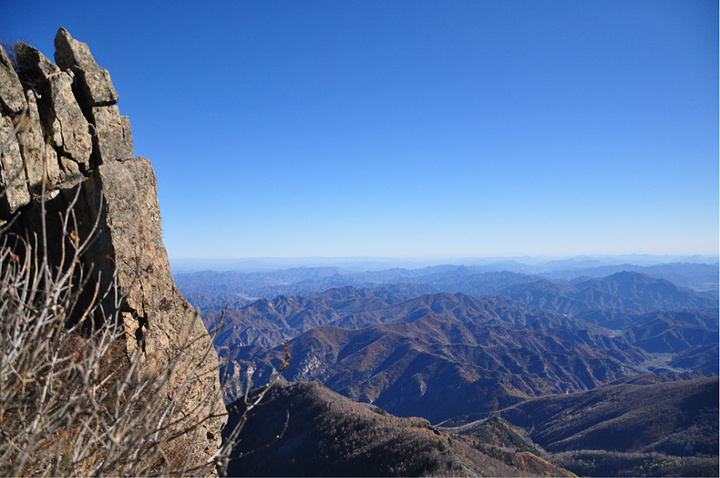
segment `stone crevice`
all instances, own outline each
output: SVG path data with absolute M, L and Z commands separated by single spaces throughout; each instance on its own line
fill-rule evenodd
M 219 385 L 217 355 L 196 311 L 188 307 L 174 283 L 163 243 L 155 175 L 149 159 L 135 156 L 129 118 L 120 114 L 117 93 L 106 70 L 97 65 L 86 44 L 73 39 L 62 27 L 55 38 L 55 65 L 35 48 L 22 44 L 16 45 L 18 72 L 4 50 L 0 49 L 0 218 L 10 232 L 31 238 L 44 220 L 38 203 L 40 192 L 44 190 L 48 218 L 66 209 L 80 186 L 82 194 L 74 207 L 81 239 L 95 233 L 96 237 L 82 259 L 87 272 L 93 271 L 103 288 L 115 283 L 124 297 L 119 312 L 125 328 L 127 353 L 131 358 L 138 351 L 143 352 L 145 367 L 159 367 L 172 362 L 184 374 L 194 371 L 178 389 L 182 396 L 178 401 L 182 413 L 204 418 L 196 442 L 188 444 L 187 455 L 196 463 L 205 462 L 219 447 L 225 412 Z M 56 224 L 49 224 L 49 238 L 64 237 Z M 60 256 L 61 244 L 52 243 L 48 254 Z M 92 229 L 98 219 L 99 229 Z

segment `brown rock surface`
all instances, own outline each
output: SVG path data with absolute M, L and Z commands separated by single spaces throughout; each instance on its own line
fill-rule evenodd
M 130 124 L 128 118 L 120 115 L 118 107 L 114 105 L 110 106 L 101 106 L 92 108 L 92 116 L 96 131 L 94 138 L 94 150 L 95 154 L 94 161 L 97 164 L 102 164 L 107 162 L 128 159 L 134 157 L 133 147 Z
M 27 90 L 27 107 L 26 116 L 23 120 L 25 127 L 18 129 L 16 136 L 20 147 L 26 170 L 29 189 L 37 194 L 41 187 L 44 180 L 50 188 L 61 183 L 65 178 L 60 169 L 56 152 L 52 146 L 44 142 L 44 133 L 37 104 L 37 94 L 32 90 Z
M 0 100 L 5 108 L 7 108 L 11 114 L 17 114 L 22 112 L 26 106 L 25 99 L 22 86 L 15 72 L 12 64 L 4 49 L 0 48 Z
M 43 100 L 40 104 L 40 113 L 44 120 L 51 145 L 59 149 L 61 154 L 74 160 L 84 172 L 90 168 L 90 158 L 92 151 L 92 136 L 90 132 L 90 125 L 83 114 L 72 88 L 74 79 L 72 71 L 65 72 L 61 70 L 36 49 L 20 43 L 16 48 L 21 78 L 29 88 L 38 90 Z
M 56 49 L 55 58 L 57 65 L 64 70 L 71 69 L 75 74 L 84 100 L 80 102 L 85 107 L 104 105 L 112 105 L 118 102 L 118 96 L 110 78 L 109 71 L 98 66 L 90 52 L 88 45 L 72 38 L 66 29 L 60 28 L 56 36 L 54 44 Z
M 26 181 L 26 176 L 18 142 L 14 134 L 14 125 L 10 118 L 3 115 L 0 119 L 0 144 L 3 146 L 0 152 L 0 171 L 2 176 L 0 179 L 0 186 L 3 190 L 2 199 L 2 209 L 8 213 L 13 213 L 20 207 L 28 203 L 30 199 Z
M 177 405 L 180 415 L 193 423 L 202 422 L 183 443 L 183 456 L 196 465 L 208 461 L 219 450 L 225 412 L 218 375 L 218 361 L 209 336 L 195 310 L 189 306 L 174 284 L 163 242 L 155 176 L 149 159 L 134 156 L 129 119 L 120 115 L 116 102 L 117 95 L 107 72 L 96 64 L 86 44 L 74 40 L 65 29 L 60 29 L 55 41 L 57 66 L 34 48 L 20 44 L 16 49 L 19 73 L 15 73 L 7 56 L 0 55 L 0 138 L 2 150 L 0 221 L 14 220 L 11 231 L 29 238 L 38 231 L 41 193 L 44 186 L 47 217 L 68 207 L 79 185 L 81 193 L 75 207 L 79 235 L 87 234 L 98 219 L 97 237 L 84 259 L 84 268 L 96 277 L 101 289 L 108 289 L 114 277 L 124 297 L 119 309 L 125 327 L 127 355 L 139 358 L 150 373 L 171 362 Z M 50 244 L 50 256 L 54 247 L 59 257 L 61 244 Z M 53 239 L 52 223 L 48 223 L 50 243 Z

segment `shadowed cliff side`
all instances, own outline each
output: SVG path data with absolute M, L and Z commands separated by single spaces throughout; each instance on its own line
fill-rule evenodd
M 55 64 L 29 45 L 15 44 L 13 59 L 0 48 L 0 187 L 0 232 L 5 237 L 25 238 L 26 244 L 38 237 L 48 237 L 43 253 L 49 263 L 59 268 L 67 267 L 67 246 L 64 234 L 82 239 L 92 238 L 80 261 L 87 292 L 79 301 L 89 303 L 111 290 L 119 290 L 121 297 L 116 303 L 108 298 L 93 318 L 97 321 L 116 313 L 124 330 L 123 342 L 127 359 L 147 370 L 160 370 L 172 361 L 171 387 L 175 384 L 169 400 L 173 410 L 186 419 L 193 416 L 197 425 L 182 451 L 188 463 L 208 463 L 219 449 L 225 418 L 218 377 L 218 361 L 209 336 L 198 315 L 175 287 L 163 242 L 155 176 L 149 160 L 134 155 L 129 119 L 120 115 L 117 105 L 118 96 L 107 71 L 96 64 L 87 45 L 72 38 L 62 27 L 55 38 Z M 74 215 L 72 225 L 62 224 L 61 214 L 70 208 Z M 70 321 L 81 319 L 70 315 Z

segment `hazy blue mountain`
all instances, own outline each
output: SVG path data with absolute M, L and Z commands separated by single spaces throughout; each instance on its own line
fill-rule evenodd
M 590 279 L 602 278 L 622 271 L 639 272 L 654 278 L 667 280 L 679 286 L 697 291 L 713 293 L 717 296 L 719 269 L 718 264 L 684 263 L 668 263 L 648 266 L 629 264 L 601 265 L 594 267 L 570 268 L 537 274 L 550 280 L 571 281 L 579 282 Z
M 510 323 L 521 326 L 539 319 L 555 324 L 572 319 L 574 328 L 589 329 L 594 326 L 623 330 L 644 319 L 634 317 L 653 311 L 698 310 L 716 306 L 716 301 L 704 295 L 680 288 L 667 281 L 629 272 L 617 273 L 602 279 L 593 279 L 571 286 L 506 272 L 475 274 L 465 269 L 449 279 L 441 274 L 448 281 L 458 282 L 452 287 L 438 279 L 432 285 L 411 283 L 391 284 L 369 289 L 358 289 L 348 286 L 304 296 L 278 296 L 272 299 L 262 299 L 234 307 L 208 307 L 203 313 L 203 319 L 209 329 L 215 329 L 222 321 L 223 327 L 215 343 L 232 348 L 254 344 L 271 347 L 320 325 L 332 325 L 351 328 L 403 320 L 426 311 L 438 313 L 452 312 L 454 317 L 466 322 L 483 322 Z M 448 293 L 428 294 L 429 290 L 443 288 L 454 289 L 463 284 L 465 289 L 497 292 L 500 296 L 479 298 L 465 293 Z M 285 279 L 304 277 L 309 273 L 324 279 L 338 277 L 329 270 L 285 270 Z M 208 288 L 222 287 L 226 280 L 233 281 L 234 273 L 220 275 Z M 267 279 L 255 274 L 254 280 L 261 283 Z M 705 342 L 690 339 L 689 344 L 698 345 Z M 406 274 L 403 270 L 392 274 Z M 436 271 L 428 276 L 435 277 Z
M 569 315 L 591 321 L 606 327 L 617 328 L 617 320 L 621 317 L 658 311 L 699 310 L 717 307 L 717 299 L 705 294 L 682 288 L 664 279 L 656 279 L 641 273 L 622 271 L 600 279 L 591 279 L 568 285 L 543 279 L 515 285 L 498 290 L 497 294 L 507 296 L 526 306 Z
M 660 310 L 664 311 L 711 308 L 717 306 L 717 299 L 682 288 L 664 279 L 657 279 L 641 273 L 622 271 L 603 278 L 584 281 L 574 285 L 578 292 L 572 295 L 577 299 L 604 305 L 605 301 L 609 302 L 605 308 L 620 308 L 627 312 L 647 312 L 653 310 Z
M 639 297 L 623 297 L 610 300 L 601 293 L 604 289 L 591 278 L 575 275 L 572 282 L 510 271 L 487 271 L 481 266 L 435 266 L 418 269 L 397 268 L 377 271 L 355 272 L 335 267 L 298 268 L 277 271 L 244 273 L 238 272 L 215 272 L 209 271 L 174 275 L 177 285 L 192 304 L 204 310 L 217 311 L 225 307 L 238 308 L 260 298 L 271 299 L 280 295 L 290 296 L 318 294 L 328 289 L 349 286 L 364 288 L 404 284 L 417 288 L 417 293 L 450 292 L 461 292 L 478 297 L 508 295 L 528 306 L 539 307 L 559 313 L 578 313 L 581 309 L 620 310 L 624 313 L 644 313 L 653 310 L 679 310 L 683 308 L 698 308 L 697 302 L 706 302 L 705 308 L 717 306 L 717 266 L 693 264 L 666 264 L 642 268 L 644 275 L 658 281 L 672 276 L 690 287 L 711 291 L 707 296 L 692 290 L 683 289 L 685 295 L 698 295 L 694 301 L 676 294 L 677 301 L 670 297 L 665 304 L 644 302 L 636 303 Z M 642 287 L 658 289 L 659 282 L 645 281 Z M 681 308 L 683 299 L 687 306 Z

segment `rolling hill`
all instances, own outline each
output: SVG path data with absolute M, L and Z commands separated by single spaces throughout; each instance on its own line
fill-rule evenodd
M 265 404 L 257 408 L 242 430 L 233 455 L 247 453 L 264 444 L 271 445 L 236 461 L 231 462 L 228 471 L 231 476 L 521 476 L 534 475 L 571 476 L 569 473 L 528 452 L 506 451 L 502 457 L 494 458 L 468 445 L 462 440 L 439 431 L 426 420 L 419 418 L 397 418 L 374 406 L 355 402 L 316 383 L 275 384 L 265 397 Z M 282 432 L 287 419 L 287 428 L 279 440 L 274 439 Z M 231 426 L 236 417 L 230 414 Z
M 293 381 L 319 380 L 330 388 L 355 400 L 374 403 L 391 413 L 402 416 L 422 416 L 436 422 L 458 415 L 491 411 L 508 406 L 529 396 L 585 390 L 637 372 L 631 367 L 647 359 L 643 352 L 619 340 L 581 330 L 575 338 L 569 328 L 563 328 L 564 337 L 560 338 L 553 328 L 549 334 L 505 324 L 486 324 L 464 323 L 453 316 L 426 313 L 412 321 L 373 325 L 362 329 L 353 330 L 332 326 L 316 327 L 287 343 L 292 357 L 284 378 Z M 270 350 L 260 347 L 242 347 L 232 358 L 231 375 L 243 378 L 251 367 L 254 379 L 259 384 L 283 358 L 282 346 Z M 232 391 L 236 396 L 244 391 L 241 382 Z
M 222 327 L 215 343 L 234 349 L 241 346 L 256 345 L 271 347 L 291 339 L 320 325 L 331 325 L 353 329 L 365 327 L 373 324 L 412 321 L 429 313 L 446 314 L 465 323 L 509 323 L 521 326 L 538 320 L 551 321 L 549 313 L 528 310 L 509 299 L 501 297 L 491 297 L 480 299 L 461 293 L 452 294 L 448 293 L 428 294 L 401 301 L 395 286 L 359 290 L 348 286 L 338 289 L 331 289 L 319 294 L 303 297 L 290 297 L 280 296 L 271 300 L 261 299 L 239 309 L 218 313 L 206 313 L 203 318 L 208 328 Z M 596 328 L 589 323 L 585 327 Z
M 662 279 L 654 279 L 638 273 L 622 272 L 604 278 L 581 282 L 573 286 L 558 284 L 545 280 L 517 283 L 517 273 L 492 273 L 493 277 L 503 276 L 501 284 L 514 283 L 495 290 L 500 295 L 480 298 L 463 293 L 416 294 L 425 288 L 410 284 L 397 284 L 361 289 L 350 286 L 333 289 L 317 294 L 293 297 L 279 296 L 272 299 L 261 299 L 241 307 L 223 310 L 211 309 L 202 315 L 209 330 L 223 326 L 215 343 L 232 349 L 242 346 L 255 345 L 271 347 L 320 325 L 333 325 L 349 328 L 360 328 L 371 324 L 410 320 L 427 312 L 450 315 L 464 322 L 481 323 L 511 323 L 519 327 L 540 320 L 557 324 L 561 319 L 575 319 L 574 328 L 593 329 L 597 332 L 602 328 L 623 330 L 647 319 L 638 316 L 655 312 L 696 311 L 709 309 L 707 321 L 717 316 L 717 301 L 707 296 L 680 288 Z M 687 337 L 687 345 L 700 345 L 711 338 L 709 334 L 705 339 Z M 718 329 L 707 322 L 703 327 L 710 331 Z M 683 325 L 687 334 L 693 334 L 689 326 Z
M 597 476 L 620 476 L 629 474 L 639 476 L 681 475 L 686 476 L 709 476 L 717 472 L 718 460 L 718 377 L 662 382 L 649 376 L 645 384 L 636 379 L 626 383 L 620 383 L 569 395 L 558 395 L 532 399 L 500 411 L 499 416 L 516 426 L 523 428 L 534 442 L 553 453 L 551 460 L 578 474 Z

